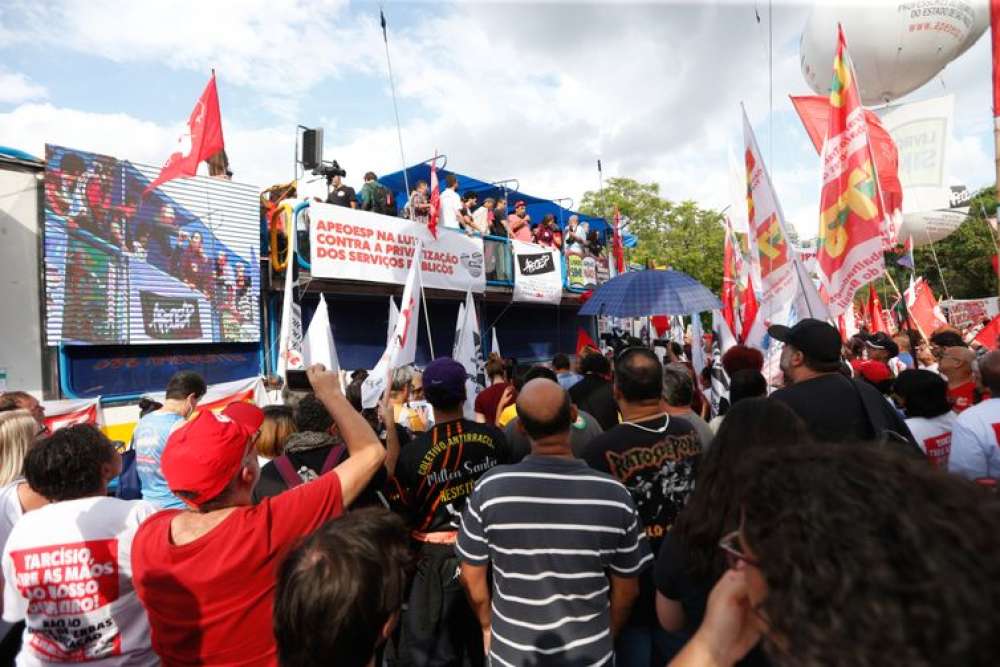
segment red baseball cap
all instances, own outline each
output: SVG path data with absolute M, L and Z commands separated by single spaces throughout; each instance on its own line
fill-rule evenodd
M 882 362 L 873 360 L 868 360 L 858 365 L 858 371 L 865 379 L 874 384 L 878 384 L 891 379 L 893 377 L 888 365 Z
M 526 205 L 524 201 L 522 200 L 517 200 L 515 204 L 515 209 L 519 207 L 525 207 Z
M 161 467 L 169 488 L 174 492 L 186 492 L 187 500 L 198 506 L 218 496 L 232 479 L 246 455 L 250 440 L 263 422 L 263 412 L 255 406 L 248 403 L 232 403 L 218 416 L 210 411 L 200 411 L 192 418 L 170 434 L 161 458 Z

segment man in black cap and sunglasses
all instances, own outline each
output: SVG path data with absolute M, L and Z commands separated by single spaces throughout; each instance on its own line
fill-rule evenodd
M 907 441 L 917 447 L 904 421 L 890 403 L 872 386 L 852 380 L 842 373 L 841 348 L 842 343 L 839 332 L 829 323 L 808 317 L 791 326 L 773 325 L 767 330 L 771 337 L 784 343 L 779 364 L 785 380 L 785 387 L 773 393 L 772 398 L 784 402 L 803 419 L 813 437 L 819 441 L 880 440 L 890 438 L 901 443 Z

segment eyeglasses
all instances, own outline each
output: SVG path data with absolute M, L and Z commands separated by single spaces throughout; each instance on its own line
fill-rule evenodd
M 760 561 L 745 554 L 740 547 L 740 530 L 736 530 L 728 534 L 721 539 L 718 546 L 724 551 L 727 559 L 727 564 L 730 569 L 736 569 L 741 561 L 748 565 L 756 567 L 760 567 Z

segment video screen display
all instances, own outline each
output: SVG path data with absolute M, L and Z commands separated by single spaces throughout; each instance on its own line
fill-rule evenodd
M 47 344 L 116 344 L 256 342 L 260 338 L 259 203 L 257 187 L 209 177 L 177 179 L 147 191 L 160 168 L 58 146 L 47 145 L 45 179 L 44 272 Z

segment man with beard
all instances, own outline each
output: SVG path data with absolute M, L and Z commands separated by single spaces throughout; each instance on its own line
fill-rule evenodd
M 872 385 L 853 381 L 841 373 L 841 337 L 832 325 L 816 319 L 806 318 L 790 327 L 775 324 L 767 330 L 771 337 L 785 344 L 781 354 L 780 365 L 786 386 L 770 396 L 785 403 L 802 418 L 815 439 L 828 442 L 881 440 L 890 431 L 894 440 L 906 441 L 919 450 L 906 424 L 888 401 Z

